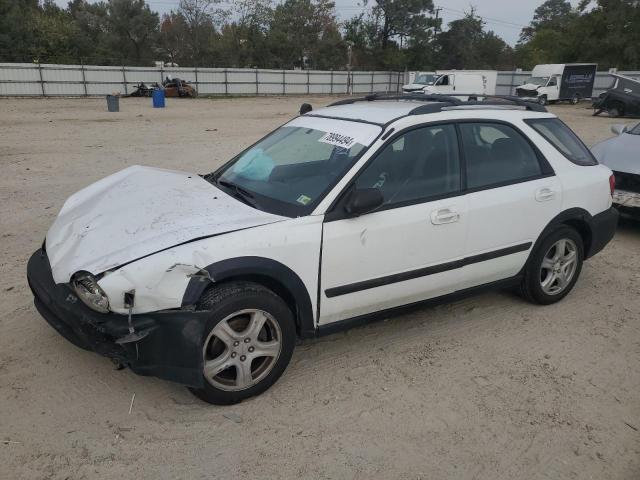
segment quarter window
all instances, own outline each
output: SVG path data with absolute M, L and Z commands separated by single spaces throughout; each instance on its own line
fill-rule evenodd
M 487 123 L 461 123 L 460 127 L 465 155 L 467 175 L 467 188 L 472 189 L 524 180 L 541 175 L 542 171 L 536 153 L 531 146 L 520 133 L 508 125 Z
M 401 136 L 385 147 L 361 173 L 355 183 L 357 188 L 379 188 L 384 196 L 384 206 L 411 203 L 457 192 L 461 190 L 459 156 L 456 131 L 454 125 L 438 125 L 412 130 Z
M 530 119 L 524 121 L 541 135 L 566 157 L 572 162 L 579 165 L 588 166 L 596 165 L 597 162 L 589 150 L 576 135 L 576 134 L 557 118 L 547 118 L 543 119 Z

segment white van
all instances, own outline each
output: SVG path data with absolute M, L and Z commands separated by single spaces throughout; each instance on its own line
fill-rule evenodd
M 497 79 L 497 71 L 471 70 L 444 70 L 436 72 L 438 76 L 433 85 L 426 85 L 422 91 L 426 94 L 453 94 L 465 96 L 470 96 L 495 95 Z M 466 98 L 461 99 L 466 100 Z

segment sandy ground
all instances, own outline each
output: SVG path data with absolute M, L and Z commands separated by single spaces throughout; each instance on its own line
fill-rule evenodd
M 587 263 L 575 289 L 564 301 L 549 307 L 531 306 L 510 293 L 491 293 L 442 307 L 430 308 L 298 346 L 287 372 L 268 393 L 230 408 L 205 405 L 179 385 L 115 370 L 110 361 L 72 346 L 48 326 L 35 311 L 25 277 L 26 260 L 39 245 L 65 197 L 93 181 L 135 163 L 206 172 L 296 113 L 301 98 L 220 99 L 169 100 L 166 110 L 152 110 L 149 99 L 122 99 L 120 114 L 107 114 L 104 99 L 0 99 L 0 270 L 0 478 L 57 479 L 199 478 L 524 479 L 640 479 L 640 223 L 624 221 L 608 249 Z M 587 107 L 551 107 L 589 143 L 608 137 L 611 118 L 592 118 Z M 310 99 L 315 106 L 328 102 L 327 97 Z

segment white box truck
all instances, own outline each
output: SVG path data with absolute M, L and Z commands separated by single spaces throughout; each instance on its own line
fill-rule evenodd
M 428 85 L 423 88 L 424 94 L 440 94 L 460 96 L 462 100 L 466 100 L 470 97 L 480 97 L 484 95 L 495 95 L 496 91 L 497 75 L 497 71 L 479 70 L 440 70 L 436 72 L 437 77 L 432 85 Z
M 541 104 L 553 103 L 564 100 L 576 104 L 585 98 L 590 99 L 593 93 L 593 87 L 597 70 L 597 64 L 546 64 L 535 66 L 530 77 L 523 85 L 516 88 L 517 96 L 537 101 Z

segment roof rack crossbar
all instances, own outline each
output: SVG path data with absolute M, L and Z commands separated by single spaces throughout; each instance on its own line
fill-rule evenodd
M 453 104 L 460 104 L 464 103 L 460 99 L 453 96 L 442 95 L 440 94 L 433 95 L 427 94 L 381 94 L 375 93 L 361 97 L 356 97 L 340 100 L 328 105 L 330 107 L 351 104 L 358 102 L 384 101 L 407 100 L 429 102 L 449 102 Z
M 545 106 L 511 95 L 489 95 L 456 93 L 447 95 L 441 94 L 373 94 L 362 97 L 357 97 L 340 100 L 329 105 L 330 106 L 335 106 L 351 104 L 358 102 L 405 100 L 428 102 L 439 102 L 428 105 L 422 105 L 415 108 L 408 115 L 415 115 L 439 112 L 443 107 L 448 107 L 478 105 L 482 106 L 503 105 L 507 102 L 525 108 L 526 110 L 538 112 L 547 112 Z M 460 96 L 474 98 L 474 100 L 461 101 Z M 481 101 L 477 100 L 478 97 L 484 99 Z

